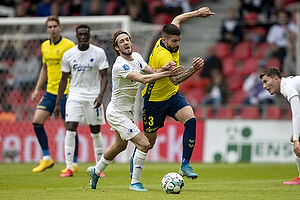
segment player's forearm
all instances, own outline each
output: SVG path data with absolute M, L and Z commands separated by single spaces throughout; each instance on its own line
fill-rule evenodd
M 47 79 L 47 72 L 42 66 L 42 68 L 40 72 L 38 80 L 36 85 L 35 90 L 40 90 L 40 89 L 43 85 Z
M 290 103 L 292 112 L 292 116 L 293 132 L 293 141 L 298 140 L 299 140 L 300 126 L 300 104 L 299 97 L 297 96 L 295 96 L 290 99 Z
M 61 101 L 64 94 L 65 88 L 66 90 L 67 83 L 67 79 L 63 78 L 60 80 L 58 92 L 56 100 L 56 105 L 59 105 Z
M 197 17 L 201 16 L 200 15 L 199 10 L 194 10 L 196 11 L 193 11 L 181 14 L 177 16 L 173 19 L 171 23 L 179 27 L 181 23 L 182 23 L 189 20 L 190 19 Z
M 108 76 L 104 76 L 103 78 L 102 76 L 101 82 L 101 86 L 100 91 L 98 95 L 99 97 L 103 97 L 105 92 L 107 88 L 108 82 Z
M 151 74 L 144 75 L 141 81 L 141 83 L 145 84 L 151 82 L 152 82 L 159 79 L 167 77 L 171 74 L 169 73 L 171 72 L 166 71 L 162 72 Z
M 171 82 L 175 85 L 177 85 L 186 80 L 190 77 L 196 72 L 193 68 L 194 67 L 190 67 L 190 68 L 186 70 L 182 73 L 176 76 L 174 76 L 170 77 Z

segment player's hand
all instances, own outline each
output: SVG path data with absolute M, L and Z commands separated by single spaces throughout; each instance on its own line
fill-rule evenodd
M 58 119 L 60 115 L 59 112 L 60 114 L 60 109 L 61 109 L 60 105 L 56 105 L 53 112 L 55 118 Z
M 38 90 L 34 90 L 31 96 L 31 101 L 36 102 L 36 98 L 39 92 Z
M 94 108 L 93 106 L 94 109 L 100 107 L 100 106 L 102 103 L 102 98 L 104 97 L 99 96 L 95 99 L 94 104 Z
M 204 64 L 204 60 L 202 58 L 198 57 L 193 59 L 193 63 L 192 66 L 195 71 L 197 71 L 201 69 Z
M 173 61 L 171 61 L 169 62 L 160 68 L 160 72 L 167 71 L 171 69 L 172 67 L 176 67 L 176 63 Z
M 184 68 L 181 64 L 180 66 L 174 67 L 173 66 L 170 70 L 171 73 L 170 76 L 176 76 L 182 73 L 183 73 L 184 69 Z
M 300 151 L 299 142 L 300 141 L 296 140 L 294 141 L 293 142 L 293 150 L 295 154 L 299 159 L 300 157 Z
M 207 18 L 212 15 L 215 15 L 215 13 L 210 11 L 211 10 L 207 7 L 203 7 L 198 10 L 199 12 L 199 16 L 203 18 Z

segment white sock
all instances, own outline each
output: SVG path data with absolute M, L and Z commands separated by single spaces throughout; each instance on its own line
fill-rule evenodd
M 299 159 L 296 155 L 295 158 L 295 162 L 297 166 L 299 174 L 299 178 L 300 176 L 300 157 Z
M 113 162 L 105 159 L 103 155 L 100 159 L 100 161 L 96 164 L 95 169 L 96 176 L 97 175 L 99 176 L 101 172 L 103 172 L 106 167 Z
M 46 156 L 43 156 L 43 160 L 48 161 L 50 161 L 52 159 L 50 155 Z
M 103 143 L 102 136 L 101 132 L 100 132 L 96 134 L 92 133 L 91 134 L 93 141 L 94 154 L 96 163 L 100 162 L 99 161 L 102 156 L 103 152 Z
M 72 169 L 73 157 L 74 157 L 75 145 L 75 141 L 76 131 L 71 131 L 67 130 L 66 132 L 65 143 L 65 152 L 66 168 L 68 169 Z
M 143 168 L 143 165 L 145 161 L 147 154 L 137 149 L 134 156 L 133 161 L 133 171 L 131 183 L 132 184 L 139 182 L 140 182 Z

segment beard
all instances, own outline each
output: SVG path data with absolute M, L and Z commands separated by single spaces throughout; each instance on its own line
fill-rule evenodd
M 179 46 L 177 47 L 171 47 L 171 46 L 167 44 L 167 46 L 166 46 L 169 51 L 173 53 L 177 52 L 179 50 Z
M 129 51 L 119 50 L 121 52 L 119 53 L 125 55 L 129 56 L 127 55 L 132 55 L 133 50 L 132 49 L 128 52 Z

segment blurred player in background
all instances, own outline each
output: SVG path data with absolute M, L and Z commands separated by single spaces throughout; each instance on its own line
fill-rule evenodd
M 178 84 L 184 81 L 190 77 L 202 67 L 204 63 L 203 59 L 198 57 L 193 59 L 192 66 L 178 76 L 168 77 L 148 83 L 142 92 L 144 100 L 143 115 L 143 120 L 144 132 L 150 142 L 151 147 L 153 147 L 157 137 L 157 133 L 158 129 L 164 126 L 164 122 L 167 115 L 172 117 L 176 120 L 180 121 L 185 127 L 182 140 L 183 146 L 182 164 L 180 168 L 179 173 L 183 176 L 194 179 L 198 177 L 189 164 L 195 144 L 196 132 L 196 119 L 192 108 L 189 104 L 178 92 L 179 88 Z M 213 14 L 208 7 L 204 7 L 197 10 L 176 16 L 171 23 L 164 26 L 162 32 L 162 37 L 157 42 L 149 58 L 149 65 L 158 70 L 159 69 L 168 62 L 173 61 L 179 66 L 179 48 L 181 37 L 180 24 L 190 19 L 197 17 L 206 18 Z M 131 161 L 135 159 L 136 154 L 135 151 L 130 161 L 130 174 L 135 167 L 137 166 Z
M 69 49 L 75 46 L 74 42 L 71 41 L 65 38 L 60 35 L 61 28 L 59 18 L 55 16 L 48 16 L 46 22 L 46 28 L 48 33 L 51 39 L 44 41 L 41 47 L 43 62 L 38 81 L 34 90 L 31 97 L 31 101 L 36 101 L 36 98 L 43 84 L 47 81 L 47 90 L 43 97 L 37 106 L 34 116 L 33 121 L 33 127 L 40 145 L 43 153 L 43 157 L 38 167 L 33 168 L 32 172 L 41 172 L 48 168 L 52 167 L 55 164 L 49 152 L 48 141 L 46 133 L 44 127 L 44 123 L 52 113 L 54 109 L 55 105 L 56 98 L 58 91 L 59 83 L 62 73 L 60 69 L 61 61 L 63 54 Z M 62 117 L 64 120 L 65 114 L 65 108 L 66 96 L 68 92 L 69 83 L 68 84 L 61 102 L 61 109 Z M 76 134 L 76 156 L 74 159 L 74 167 L 78 172 L 78 168 L 75 166 L 77 162 L 78 142 L 78 137 Z
M 117 57 L 112 69 L 112 97 L 106 111 L 106 117 L 109 124 L 115 132 L 115 139 L 113 144 L 106 150 L 98 163 L 94 166 L 89 167 L 87 171 L 90 176 L 91 189 L 95 189 L 101 172 L 109 165 L 118 154 L 126 149 L 129 139 L 137 148 L 136 155 L 133 161 L 138 167 L 133 172 L 133 176 L 130 185 L 130 190 L 139 191 L 148 191 L 143 186 L 140 181 L 143 167 L 150 144 L 147 138 L 133 122 L 135 98 L 140 83 L 147 83 L 165 77 L 178 74 L 183 71 L 183 67 L 175 67 L 175 62 L 169 62 L 159 70 L 155 70 L 147 64 L 139 53 L 133 52 L 131 38 L 126 31 L 118 31 L 113 34 L 111 40 L 112 46 L 117 56 Z M 147 75 L 141 74 L 141 71 L 145 72 Z
M 264 89 L 266 89 L 271 95 L 279 93 L 283 95 L 287 100 L 290 104 L 292 115 L 293 133 L 291 137 L 291 141 L 293 144 L 293 149 L 295 156 L 295 161 L 299 172 L 299 176 L 294 179 L 294 180 L 282 183 L 285 185 L 300 185 L 300 149 L 299 144 L 300 122 L 300 76 L 296 76 L 282 77 L 282 76 L 278 68 L 268 68 L 261 72 L 259 76 L 262 81 Z
M 78 45 L 66 51 L 62 58 L 61 67 L 62 75 L 59 86 L 54 112 L 55 117 L 58 118 L 61 108 L 60 104 L 67 86 L 69 77 L 71 74 L 69 93 L 66 104 L 66 129 L 65 146 L 66 172 L 61 174 L 60 177 L 73 177 L 72 164 L 75 148 L 75 138 L 78 125 L 83 116 L 90 127 L 93 144 L 96 163 L 100 160 L 103 152 L 103 146 L 102 135 L 100 131 L 100 125 L 105 123 L 104 113 L 102 101 L 104 93 L 107 87 L 108 82 L 107 71 L 109 64 L 105 52 L 102 48 L 96 46 L 89 43 L 90 37 L 90 27 L 86 25 L 79 25 L 76 29 L 76 37 L 78 40 Z M 100 75 L 101 77 L 101 85 L 100 82 Z

